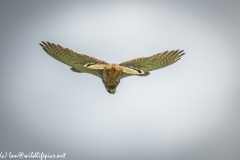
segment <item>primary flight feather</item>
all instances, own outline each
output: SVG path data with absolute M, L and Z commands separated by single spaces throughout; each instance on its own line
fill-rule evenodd
M 43 47 L 43 48 L 49 55 L 63 63 L 72 67 L 71 70 L 75 72 L 84 73 L 88 73 L 96 76 L 102 79 L 106 89 L 109 93 L 114 94 L 119 83 L 122 78 L 133 75 L 142 76 L 146 76 L 150 74 L 149 71 L 151 71 L 165 67 L 174 63 L 178 61 L 180 57 L 184 55 L 183 50 L 175 50 L 162 52 L 149 57 L 145 57 L 133 59 L 119 64 L 120 65 L 114 64 L 110 64 L 106 62 L 87 55 L 77 53 L 67 48 L 62 47 L 62 46 L 47 42 L 43 42 L 39 44 Z

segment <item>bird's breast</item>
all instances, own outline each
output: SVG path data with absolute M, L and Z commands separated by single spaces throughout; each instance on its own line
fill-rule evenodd
M 116 86 L 119 84 L 122 72 L 120 67 L 118 66 L 106 66 L 105 68 L 104 66 L 102 77 L 103 83 L 107 85 Z

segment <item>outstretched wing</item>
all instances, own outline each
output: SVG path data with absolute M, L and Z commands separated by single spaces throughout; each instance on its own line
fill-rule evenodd
M 91 74 L 97 76 L 101 78 L 101 70 L 89 69 L 83 66 L 87 64 L 87 63 L 94 64 L 108 64 L 108 63 L 90 56 L 82 54 L 79 54 L 67 48 L 62 47 L 62 46 L 47 42 L 42 42 L 40 44 L 46 52 L 47 53 L 54 58 L 63 63 L 72 67 L 71 69 L 76 72 L 82 72 Z
M 170 51 L 167 51 L 160 53 L 154 55 L 149 57 L 144 57 L 131 60 L 121 63 L 118 65 L 122 66 L 141 70 L 147 73 L 150 71 L 162 68 L 172 64 L 176 62 L 180 59 L 180 57 L 184 55 L 183 50 L 179 51 L 180 50 L 174 50 Z M 127 74 L 124 74 L 123 73 L 122 78 L 129 76 L 131 75 Z

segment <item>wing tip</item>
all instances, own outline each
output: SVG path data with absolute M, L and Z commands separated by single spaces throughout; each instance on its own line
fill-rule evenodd
M 44 45 L 41 43 L 38 44 L 44 48 Z
M 39 43 L 41 47 L 42 46 L 44 48 L 53 48 L 64 49 L 64 47 L 63 47 L 58 44 L 57 45 L 48 41 L 44 42 L 46 41 L 42 41 Z
M 186 54 L 185 52 L 181 53 L 183 52 L 180 52 L 178 57 L 181 57 Z

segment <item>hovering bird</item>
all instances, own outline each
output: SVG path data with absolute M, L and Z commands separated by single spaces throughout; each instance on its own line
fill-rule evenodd
M 54 58 L 63 63 L 72 67 L 71 70 L 75 72 L 82 73 L 88 73 L 96 76 L 102 79 L 106 89 L 110 94 L 114 94 L 118 85 L 119 85 L 121 79 L 130 76 L 134 75 L 139 76 L 146 76 L 150 74 L 149 71 L 151 71 L 165 67 L 174 63 L 178 61 L 180 57 L 184 55 L 183 50 L 175 50 L 162 52 L 149 57 L 145 57 L 134 59 L 118 64 L 111 64 L 106 62 L 87 55 L 77 53 L 67 48 L 65 48 L 57 44 L 52 43 L 48 42 L 39 43 L 47 53 Z

